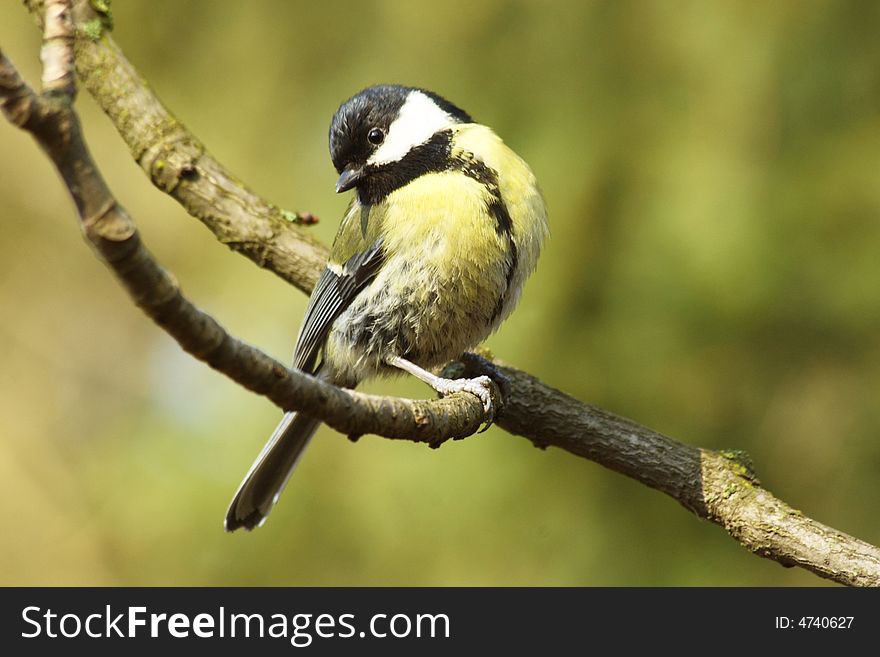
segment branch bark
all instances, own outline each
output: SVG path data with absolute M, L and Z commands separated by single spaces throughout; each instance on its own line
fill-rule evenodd
M 69 25 L 60 36 L 49 31 L 64 22 L 47 20 L 45 51 L 57 52 L 44 70 L 44 93 L 34 95 L 0 52 L 0 105 L 9 120 L 32 133 L 57 167 L 73 197 L 87 238 L 143 310 L 194 356 L 286 410 L 305 410 L 346 434 L 370 433 L 439 445 L 446 439 L 471 435 L 483 421 L 481 405 L 468 394 L 421 402 L 365 395 L 339 389 L 287 368 L 258 350 L 233 338 L 213 319 L 185 300 L 173 278 L 161 268 L 143 245 L 131 219 L 111 195 L 89 155 L 71 105 L 74 91 L 64 53 L 69 51 Z M 689 446 L 555 390 L 529 374 L 470 356 L 453 365 L 457 375 L 493 374 L 505 387 L 505 405 L 497 423 L 511 433 L 525 437 L 541 448 L 552 445 L 601 464 L 669 495 L 697 516 L 722 526 L 735 540 L 754 553 L 789 566 L 800 566 L 818 575 L 847 585 L 880 586 L 880 549 L 804 516 L 761 487 L 745 454 L 734 452 L 716 452 Z M 326 250 L 290 220 L 290 215 L 251 192 L 209 155 L 201 144 L 164 108 L 106 33 L 106 26 L 94 30 L 94 21 L 102 19 L 87 2 L 78 2 L 74 16 L 80 26 L 93 25 L 76 33 L 76 62 L 82 80 L 110 118 L 151 180 L 209 227 L 220 240 L 304 291 L 309 291 L 324 263 Z M 67 2 L 26 0 L 29 9 L 40 16 Z M 57 61 L 62 75 L 51 68 Z

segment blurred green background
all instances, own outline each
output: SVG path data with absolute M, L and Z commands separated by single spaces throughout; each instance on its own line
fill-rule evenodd
M 880 3 L 812 2 L 348 2 L 115 1 L 115 38 L 160 96 L 220 159 L 259 192 L 289 209 L 312 211 L 323 219 L 313 232 L 329 243 L 347 199 L 334 194 L 325 134 L 338 103 L 372 82 L 399 82 L 435 89 L 491 126 L 534 167 L 549 206 L 553 235 L 518 310 L 487 345 L 507 361 L 559 388 L 692 444 L 748 450 L 765 485 L 804 513 L 875 544 L 880 543 L 880 35 Z M 817 585 L 821 579 L 748 554 L 716 526 L 698 520 L 668 498 L 601 467 L 553 449 L 543 452 L 497 429 L 437 450 L 368 436 L 356 444 L 323 429 L 266 526 L 253 533 L 223 534 L 225 505 L 279 417 L 277 409 L 192 360 L 134 307 L 80 237 L 70 202 L 45 157 L 25 134 L 4 123 L 0 128 L 0 517 L 0 583 L 8 585 L 96 584 L 157 585 Z M 203 227 L 150 185 L 86 92 L 77 101 L 91 148 L 117 196 L 134 215 L 150 248 L 178 277 L 188 295 L 241 337 L 288 361 L 306 298 L 217 243 Z M 38 79 L 39 34 L 19 2 L 0 5 L 0 45 L 32 82 Z M 424 397 L 430 392 L 417 382 L 401 380 L 367 386 L 370 391 Z

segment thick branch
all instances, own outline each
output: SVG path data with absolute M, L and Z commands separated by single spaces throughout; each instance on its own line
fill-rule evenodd
M 138 304 L 193 355 L 285 409 L 305 409 L 346 434 L 372 433 L 433 443 L 474 432 L 481 421 L 479 403 L 467 396 L 431 402 L 412 402 L 361 395 L 337 389 L 286 368 L 259 351 L 230 337 L 218 323 L 185 300 L 171 277 L 158 266 L 141 243 L 130 219 L 106 189 L 82 142 L 76 117 L 64 104 L 58 105 L 25 89 L 9 63 L 0 56 L 0 103 L 9 120 L 32 132 L 56 164 L 75 199 L 88 238 L 122 280 Z M 563 394 L 523 372 L 504 367 L 506 405 L 498 425 L 543 447 L 552 445 L 594 461 L 663 492 L 700 517 L 720 525 L 748 550 L 784 564 L 801 566 L 821 576 L 849 585 L 880 586 L 880 549 L 803 516 L 760 486 L 743 454 L 711 452 L 687 445 Z M 89 87 L 153 180 L 209 226 L 223 242 L 235 235 L 236 250 L 308 291 L 322 265 L 325 250 L 288 223 L 279 223 L 278 211 L 232 178 L 162 106 L 107 36 L 95 40 L 77 39 L 78 66 Z M 480 358 L 469 358 L 459 365 L 466 375 L 498 370 Z M 172 173 L 166 185 L 162 172 L 167 165 Z M 32 11 L 43 3 L 27 0 Z

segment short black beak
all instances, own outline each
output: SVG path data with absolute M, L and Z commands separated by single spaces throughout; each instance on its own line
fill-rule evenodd
M 355 187 L 363 176 L 363 168 L 350 165 L 343 170 L 336 184 L 336 192 L 339 193 L 347 191 Z

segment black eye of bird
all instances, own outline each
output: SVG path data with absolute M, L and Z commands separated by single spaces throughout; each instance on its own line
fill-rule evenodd
M 382 143 L 384 139 L 385 135 L 382 129 L 376 128 L 372 128 L 369 132 L 367 136 L 368 141 L 374 145 L 378 145 Z

